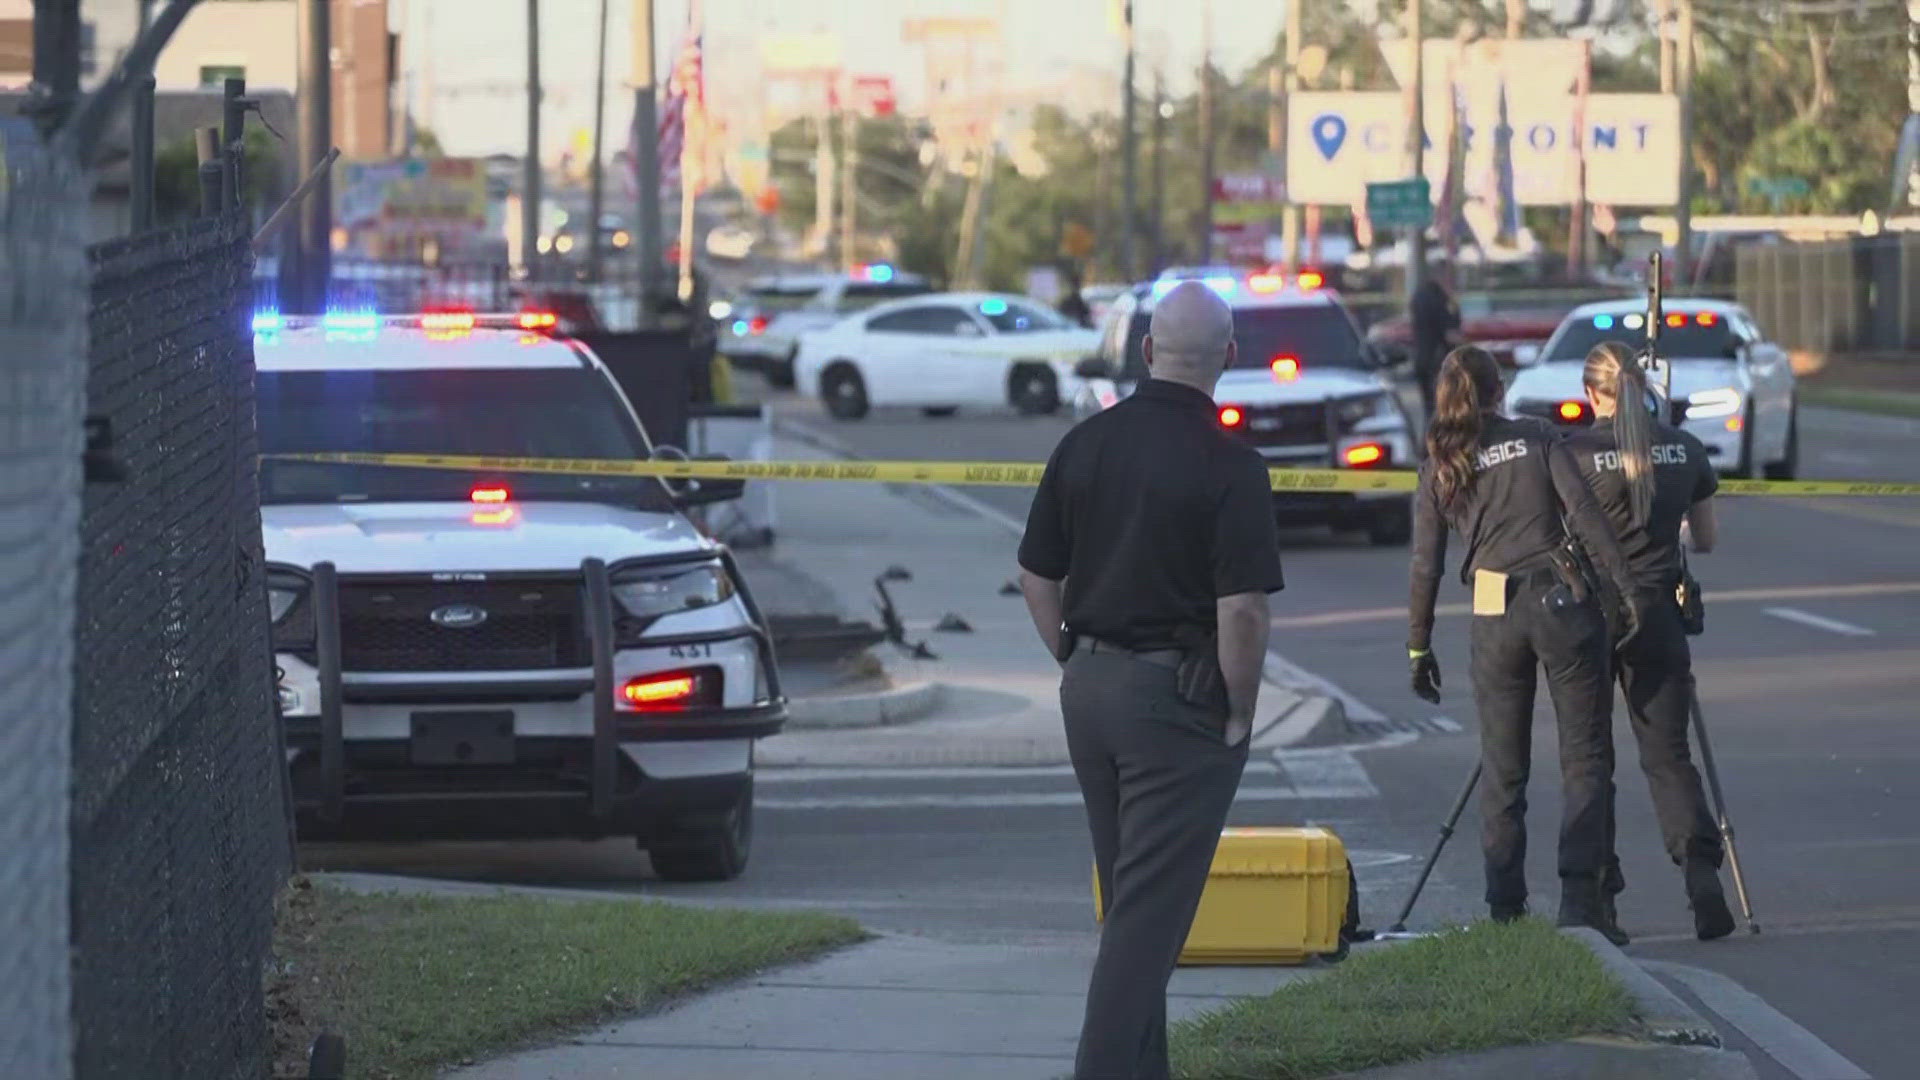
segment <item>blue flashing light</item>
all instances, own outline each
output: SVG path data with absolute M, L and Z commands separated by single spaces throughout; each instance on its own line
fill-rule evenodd
M 254 333 L 271 333 L 279 331 L 283 325 L 282 317 L 277 310 L 268 309 L 257 312 L 253 315 L 251 325 Z
M 1603 314 L 1594 317 L 1593 324 L 1597 329 L 1606 330 L 1613 328 L 1615 321 L 1613 315 Z
M 731 325 L 731 332 L 737 336 L 743 336 L 747 335 L 750 329 L 750 325 L 746 319 L 735 319 Z
M 895 278 L 895 271 L 889 264 L 878 264 L 867 267 L 866 276 L 869 281 L 882 284 L 890 282 Z
M 1206 286 L 1223 295 L 1231 293 L 1237 288 L 1237 282 L 1233 277 L 1219 276 L 1213 276 L 1205 279 Z
M 332 332 L 370 332 L 378 330 L 380 326 L 380 317 L 373 312 L 357 311 L 330 311 L 322 316 L 322 326 L 324 330 Z
M 993 297 L 982 301 L 979 308 L 982 313 L 989 316 L 996 316 L 1004 314 L 1008 311 L 1008 304 L 1004 299 Z

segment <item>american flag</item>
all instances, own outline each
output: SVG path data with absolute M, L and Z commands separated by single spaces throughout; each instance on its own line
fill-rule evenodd
M 703 65 L 701 35 L 690 28 L 688 36 L 682 45 L 666 87 L 666 94 L 659 121 L 658 140 L 662 188 L 673 188 L 680 183 L 680 164 L 686 138 L 686 121 L 689 105 L 696 107 L 704 106 Z

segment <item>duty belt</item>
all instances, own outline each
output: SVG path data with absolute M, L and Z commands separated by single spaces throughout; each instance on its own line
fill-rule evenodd
M 1103 653 L 1124 655 L 1140 661 L 1168 668 L 1178 668 L 1183 660 L 1183 653 L 1177 649 L 1162 649 L 1138 650 L 1096 638 L 1086 638 L 1086 649 L 1090 654 Z

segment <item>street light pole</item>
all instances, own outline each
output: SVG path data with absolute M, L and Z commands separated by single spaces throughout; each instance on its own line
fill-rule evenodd
M 331 125 L 331 3 L 327 0 L 299 0 L 302 43 L 297 95 L 297 136 L 301 174 L 312 176 L 333 148 Z M 329 172 L 321 169 L 308 197 L 300 202 L 294 264 L 292 310 L 304 314 L 320 314 L 324 309 L 331 276 L 331 185 Z
M 1203 61 L 1201 66 L 1198 102 L 1200 112 L 1199 124 L 1202 158 L 1202 192 L 1198 241 L 1199 264 L 1206 265 L 1212 262 L 1213 208 L 1213 192 L 1215 176 L 1214 145 L 1214 109 L 1211 55 L 1212 35 L 1212 0 L 1202 0 Z
M 1287 185 L 1290 166 L 1286 141 L 1293 92 L 1300 88 L 1299 67 L 1304 29 L 1304 0 L 1288 0 L 1284 47 L 1284 71 L 1275 71 L 1273 81 L 1275 100 L 1270 118 L 1269 144 L 1276 157 L 1276 165 L 1283 191 Z M 1282 229 L 1283 258 L 1288 272 L 1298 265 L 1301 234 L 1301 208 L 1288 191 Z
M 1134 0 L 1122 0 L 1124 48 L 1122 99 L 1122 208 L 1120 216 L 1120 255 L 1123 280 L 1132 281 L 1136 272 L 1135 249 L 1137 182 L 1137 144 L 1136 125 Z
M 1676 217 L 1675 283 L 1684 289 L 1691 286 L 1694 269 L 1691 220 L 1693 119 L 1692 114 L 1692 95 L 1695 66 L 1695 25 L 1693 0 L 1679 0 L 1679 18 L 1676 69 L 1679 97 L 1680 155 Z
M 1411 166 L 1410 175 L 1416 181 L 1424 177 L 1424 147 L 1426 139 L 1424 123 L 1424 71 L 1423 0 L 1408 0 L 1408 34 L 1412 47 L 1411 75 L 1406 93 L 1408 148 Z M 1406 284 L 1409 303 L 1426 275 L 1426 236 L 1423 226 L 1410 229 Z
M 633 88 L 635 100 L 632 141 L 637 195 L 635 237 L 638 260 L 639 326 L 644 329 L 652 327 L 652 304 L 662 263 L 662 226 L 660 202 L 658 124 L 655 95 L 656 67 L 654 57 L 654 0 L 633 0 Z
M 542 197 L 542 180 L 540 154 L 540 130 L 541 84 L 539 62 L 539 0 L 527 0 L 527 101 L 526 142 L 522 198 L 521 247 L 522 264 L 530 278 L 537 262 L 537 244 L 540 232 L 539 220 Z
M 602 254 L 600 221 L 603 213 L 604 191 L 603 140 L 606 80 L 607 34 L 609 0 L 599 0 L 598 14 L 597 53 L 593 130 L 593 158 L 590 169 L 589 214 L 590 220 L 587 255 L 589 280 L 600 281 L 602 265 Z

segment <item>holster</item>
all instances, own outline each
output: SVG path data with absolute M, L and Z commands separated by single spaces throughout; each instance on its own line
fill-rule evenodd
M 1176 690 L 1182 700 L 1222 720 L 1229 715 L 1230 705 L 1223 673 L 1218 660 L 1218 645 L 1216 635 L 1196 629 L 1182 631 L 1175 636 L 1183 658 L 1176 669 Z
M 1584 547 L 1570 533 L 1564 543 L 1551 554 L 1557 577 L 1574 592 L 1576 599 L 1584 601 L 1590 597 L 1596 599 L 1607 628 L 1609 642 L 1617 645 L 1626 632 L 1626 598 L 1621 596 L 1611 581 L 1598 573 Z
M 1064 664 L 1070 659 L 1077 647 L 1078 634 L 1063 625 L 1061 631 L 1058 647 L 1054 655 L 1058 662 Z
M 1700 636 L 1704 631 L 1704 600 L 1699 583 L 1691 573 L 1683 557 L 1680 580 L 1675 589 L 1675 597 L 1679 606 L 1684 631 L 1689 636 Z

